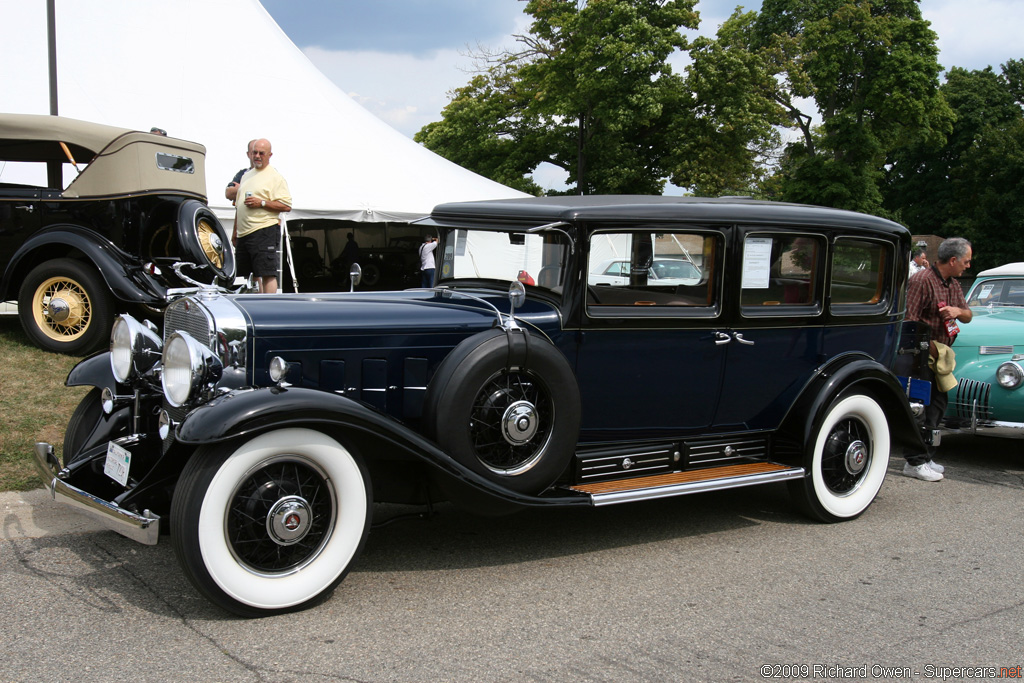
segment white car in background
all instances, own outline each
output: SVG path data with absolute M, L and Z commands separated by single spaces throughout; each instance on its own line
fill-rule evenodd
M 648 270 L 648 283 L 666 285 L 695 285 L 701 282 L 701 274 L 699 268 L 690 261 L 682 259 L 659 259 L 655 258 Z M 588 274 L 588 285 L 608 285 L 629 286 L 631 263 L 629 259 L 609 259 L 601 262 L 597 270 Z

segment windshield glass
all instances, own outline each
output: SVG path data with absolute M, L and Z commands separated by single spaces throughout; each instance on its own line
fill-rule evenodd
M 1024 278 L 1019 279 L 998 279 L 979 281 L 971 289 L 968 296 L 968 306 L 1009 306 L 1024 307 Z
M 442 253 L 438 255 L 437 264 L 438 284 L 457 285 L 459 280 L 496 280 L 506 282 L 518 280 L 529 286 L 560 292 L 563 284 L 564 268 L 569 252 L 565 238 L 560 232 L 550 231 L 531 233 L 459 229 L 448 231 L 443 240 Z

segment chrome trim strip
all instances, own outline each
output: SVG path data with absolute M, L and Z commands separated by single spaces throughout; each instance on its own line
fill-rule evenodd
M 992 355 L 1013 354 L 1014 349 L 1014 345 L 995 345 L 991 346 L 980 346 L 979 351 L 979 355 Z
M 141 515 L 129 511 L 71 485 L 59 478 L 61 468 L 51 444 L 39 442 L 34 447 L 35 464 L 44 481 L 44 485 L 55 501 L 72 507 L 102 524 L 108 528 L 128 538 L 147 545 L 156 545 L 159 537 L 160 517 L 147 510 Z
M 802 466 L 781 471 L 747 475 L 710 480 L 669 485 L 651 488 L 598 494 L 591 494 L 591 502 L 594 507 L 643 500 L 651 500 L 716 490 L 721 490 L 801 478 L 807 475 Z

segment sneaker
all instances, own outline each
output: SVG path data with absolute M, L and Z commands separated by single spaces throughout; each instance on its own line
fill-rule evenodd
M 929 461 L 926 463 L 928 467 L 939 474 L 943 474 L 945 469 L 944 466 L 940 465 L 934 461 Z
M 903 475 L 927 481 L 938 481 L 943 479 L 943 475 L 930 468 L 927 463 L 915 466 L 905 463 L 903 470 Z

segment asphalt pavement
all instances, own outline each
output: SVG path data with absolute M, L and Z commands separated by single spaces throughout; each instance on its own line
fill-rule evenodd
M 833 525 L 814 523 L 796 514 L 782 484 L 587 510 L 539 511 L 501 518 L 474 517 L 444 505 L 433 519 L 401 521 L 375 529 L 353 571 L 325 603 L 303 612 L 254 620 L 236 619 L 206 602 L 182 576 L 167 538 L 154 548 L 135 544 L 50 501 L 44 491 L 0 494 L 0 681 L 295 681 L 474 681 L 989 680 L 1020 675 L 1024 657 L 1024 442 L 955 436 L 946 438 L 941 453 L 947 479 L 933 484 L 901 476 L 902 461 L 894 461 L 877 500 L 859 520 Z M 376 509 L 377 521 L 410 511 L 385 504 Z

